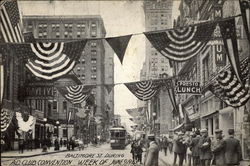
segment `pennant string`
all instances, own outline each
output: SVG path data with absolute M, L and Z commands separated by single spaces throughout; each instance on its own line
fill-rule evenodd
M 142 35 L 146 33 L 157 33 L 166 31 L 173 30 L 181 28 L 186 28 L 199 25 L 204 25 L 213 23 L 217 23 L 225 21 L 234 18 L 243 16 L 240 14 L 238 15 L 229 17 L 220 19 L 220 20 L 213 21 L 209 21 L 193 24 L 187 26 L 183 26 L 172 28 L 161 30 L 156 30 L 152 31 L 142 32 L 130 34 L 127 34 L 133 36 L 139 35 Z M 107 37 L 92 38 L 88 38 L 80 39 L 81 40 L 99 40 L 111 38 L 116 38 L 125 36 L 127 35 L 121 35 L 123 36 Z M 9 42 L 7 43 L 0 43 L 0 45 L 13 44 L 24 45 L 29 43 L 30 42 L 24 43 L 19 43 Z M 42 39 L 42 41 L 46 42 L 52 42 L 52 41 L 56 42 L 61 41 L 57 39 Z M 71 39 L 69 40 L 61 40 L 62 41 L 65 43 L 77 41 L 79 41 L 79 39 Z M 212 39 L 214 38 L 212 37 L 211 37 Z M 39 42 L 39 39 L 38 40 Z

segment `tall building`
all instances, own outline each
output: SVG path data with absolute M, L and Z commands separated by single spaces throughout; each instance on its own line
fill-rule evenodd
M 172 13 L 173 1 L 171 0 L 166 0 L 164 1 L 146 1 L 144 2 L 145 22 L 145 30 L 146 32 L 151 31 L 163 30 L 165 29 L 172 28 Z M 147 39 L 146 41 L 146 60 L 144 68 L 143 67 L 142 72 L 146 73 L 146 79 L 154 79 L 158 78 L 160 74 L 165 73 L 169 75 L 171 75 L 171 70 L 168 59 L 161 55 L 151 44 Z
M 145 102 L 138 101 L 138 106 L 146 107 L 149 113 L 149 121 L 154 121 L 154 126 L 153 124 L 155 134 L 167 134 L 169 129 L 171 128 L 171 114 L 172 108 L 171 104 L 169 100 L 166 96 L 167 96 L 166 90 L 161 90 L 152 100 Z M 163 0 L 161 1 L 144 1 L 145 25 L 145 30 L 146 32 L 150 31 L 154 31 L 167 29 L 172 28 L 172 14 L 173 0 Z M 151 44 L 147 39 L 146 41 L 146 59 L 141 70 L 140 76 L 142 80 L 157 79 L 170 76 L 172 75 L 172 70 L 170 66 L 169 60 L 158 52 Z M 167 121 L 165 117 L 168 117 Z
M 103 132 L 107 128 L 106 121 L 110 122 L 109 118 L 109 114 L 113 114 L 113 100 L 114 98 L 113 93 L 107 94 L 104 86 L 103 85 L 108 82 L 112 84 L 114 76 L 113 71 L 114 64 L 113 63 L 113 59 L 111 59 L 113 52 L 111 48 L 107 45 L 106 41 L 102 40 L 89 40 L 86 45 L 83 52 L 72 73 L 76 75 L 82 84 L 89 85 L 97 85 L 92 92 L 95 97 L 95 104 L 96 106 L 94 110 L 96 122 L 97 122 L 97 134 Z M 92 38 L 92 39 L 105 37 L 106 33 L 103 21 L 101 17 L 96 15 L 83 16 L 24 16 L 23 19 L 25 30 L 33 32 L 34 36 L 37 40 L 46 41 L 58 41 L 73 40 L 87 38 Z M 107 109 L 106 100 L 110 101 L 109 109 Z M 109 73 L 107 79 L 105 73 L 106 69 Z

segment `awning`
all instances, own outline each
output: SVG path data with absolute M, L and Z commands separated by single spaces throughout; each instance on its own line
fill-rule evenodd
M 219 111 L 217 109 L 216 111 L 209 113 L 201 117 L 204 118 L 208 118 L 214 115 L 215 113 L 216 115 Z
M 171 130 L 175 131 L 181 129 L 184 125 L 184 123 L 181 124 L 177 126 L 173 129 Z

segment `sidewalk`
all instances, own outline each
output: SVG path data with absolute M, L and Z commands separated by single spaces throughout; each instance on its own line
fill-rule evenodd
M 24 153 L 19 153 L 19 151 L 17 150 L 13 151 L 3 152 L 1 154 L 1 158 L 17 158 L 32 157 L 42 155 L 46 155 L 50 154 L 63 152 L 68 151 L 66 147 L 60 147 L 60 150 L 55 151 L 54 148 L 55 147 L 50 147 L 50 149 L 47 149 L 47 152 L 42 152 L 42 148 L 36 149 L 31 150 L 33 151 L 28 150 L 24 150 Z
M 159 152 L 159 166 L 171 166 L 173 165 L 174 157 L 174 153 L 170 154 L 169 150 L 168 149 L 166 157 L 163 150 Z M 188 161 L 187 163 L 184 159 L 183 166 L 187 166 L 188 165 Z M 177 156 L 176 164 L 178 165 L 179 159 L 178 161 L 178 157 Z

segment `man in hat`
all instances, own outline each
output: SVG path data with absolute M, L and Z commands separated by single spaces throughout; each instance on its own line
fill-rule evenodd
M 196 133 L 195 134 L 193 139 L 192 140 L 190 145 L 192 149 L 193 165 L 194 166 L 195 166 L 199 165 L 200 155 L 199 157 L 200 153 L 199 146 L 200 135 L 200 131 L 198 130 L 194 132 Z
M 215 137 L 216 137 L 214 141 L 213 140 L 211 148 L 213 155 L 213 162 L 211 162 L 217 166 L 221 166 L 225 165 L 225 145 L 226 145 L 225 141 L 222 136 L 222 130 L 218 129 L 216 130 L 215 131 Z
M 184 138 L 183 139 L 184 133 L 180 132 L 179 131 L 177 139 L 174 142 L 174 151 L 175 155 L 174 157 L 174 161 L 173 165 L 177 164 L 176 163 L 177 156 L 178 154 L 179 162 L 179 166 L 182 166 L 183 165 L 183 161 L 185 157 L 186 151 L 186 146 Z
M 208 132 L 207 129 L 203 129 L 200 131 L 202 136 L 201 137 L 199 141 L 200 157 L 200 163 L 202 166 L 206 166 L 210 165 L 211 157 L 212 159 L 211 148 L 211 140 L 208 136 Z
M 155 136 L 151 134 L 148 137 L 149 142 L 149 146 L 146 153 L 145 160 L 145 166 L 158 166 L 159 151 L 159 147 L 156 142 L 155 140 Z
M 226 144 L 225 147 L 225 161 L 226 165 L 239 165 L 241 160 L 242 160 L 242 153 L 240 143 L 240 141 L 235 138 L 234 137 L 234 129 L 230 129 L 228 130 L 229 138 L 225 139 Z

